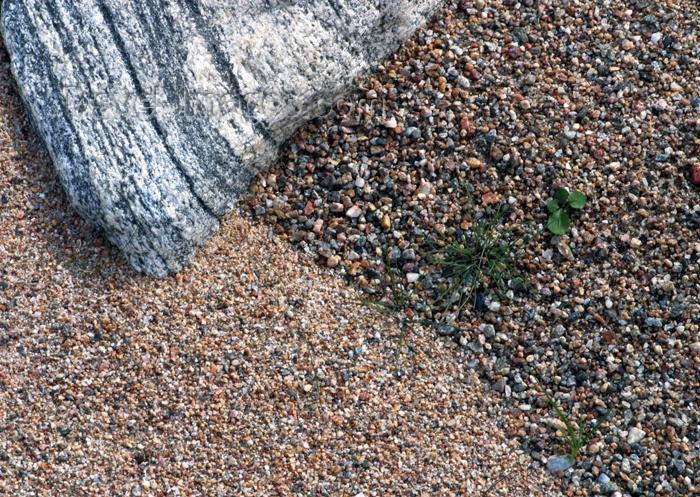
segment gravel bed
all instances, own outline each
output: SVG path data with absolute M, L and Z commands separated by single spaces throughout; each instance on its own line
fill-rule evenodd
M 115 249 L 76 215 L 66 202 L 49 160 L 30 131 L 8 71 L 7 56 L 0 45 L 0 496 L 16 497 L 311 496 L 418 496 L 429 495 L 556 496 L 549 475 L 528 469 L 529 459 L 514 436 L 519 414 L 481 386 L 479 377 L 463 368 L 464 354 L 453 342 L 435 343 L 431 330 L 414 328 L 397 358 L 399 327 L 356 301 L 360 294 L 338 275 L 317 266 L 262 225 L 235 214 L 182 274 L 160 281 L 137 275 Z
M 581 453 L 575 467 L 557 473 L 568 495 L 697 495 L 700 470 L 700 370 L 700 201 L 700 11 L 694 1 L 449 1 L 442 14 L 372 76 L 360 82 L 358 96 L 338 105 L 330 115 L 307 125 L 285 146 L 277 164 L 253 184 L 245 209 L 271 224 L 275 232 L 323 264 L 350 278 L 367 294 L 388 299 L 387 258 L 401 268 L 414 315 L 454 326 L 447 331 L 465 352 L 465 371 L 476 371 L 508 405 L 520 411 L 516 438 L 538 468 L 566 449 L 551 425 L 555 415 L 525 369 L 533 369 L 565 410 L 592 422 L 614 407 L 614 413 Z M 466 192 L 474 196 L 476 216 L 488 216 L 502 204 L 511 206 L 502 228 L 541 227 L 547 220 L 546 203 L 559 186 L 584 191 L 590 202 L 565 236 L 541 235 L 521 249 L 518 265 L 533 286 L 530 290 L 513 283 L 510 292 L 482 295 L 477 306 L 458 316 L 432 310 L 430 304 L 447 281 L 422 255 L 436 242 L 469 233 L 471 212 Z

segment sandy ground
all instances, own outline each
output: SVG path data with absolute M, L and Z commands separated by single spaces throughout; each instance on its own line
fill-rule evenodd
M 339 277 L 322 269 L 268 233 L 269 229 L 233 214 L 184 274 L 160 281 L 138 275 L 105 240 L 69 208 L 47 156 L 30 129 L 9 74 L 7 54 L 0 54 L 0 496 L 324 495 L 483 495 L 552 496 L 550 475 L 528 474 L 527 461 L 513 435 L 520 419 L 483 388 L 477 378 L 465 374 L 464 356 L 452 342 L 436 340 L 433 331 L 414 329 L 398 355 L 399 328 L 355 300 L 358 294 Z

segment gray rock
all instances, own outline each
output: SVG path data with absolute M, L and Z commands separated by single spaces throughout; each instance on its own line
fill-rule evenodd
M 437 328 L 437 331 L 438 335 L 443 336 L 453 336 L 459 332 L 459 328 L 448 325 L 442 325 Z
M 504 392 L 506 388 L 507 384 L 507 379 L 504 377 L 494 383 L 492 387 L 493 390 L 499 392 Z
M 478 354 L 483 354 L 484 350 L 482 345 L 478 342 L 476 341 L 472 341 L 467 344 L 467 346 L 473 353 Z
M 683 460 L 679 458 L 680 459 L 674 459 L 671 463 L 670 467 L 676 470 L 674 471 L 678 474 L 683 474 L 686 470 L 686 464 Z
M 279 145 L 305 121 L 322 114 L 352 86 L 354 80 L 387 57 L 435 11 L 443 0 L 148 0 L 4 0 L 0 25 L 15 77 L 35 129 L 45 143 L 73 208 L 104 232 L 138 270 L 160 277 L 177 272 L 192 258 L 199 246 L 217 231 L 220 217 L 231 211 L 253 176 L 271 163 Z
M 547 469 L 552 472 L 564 471 L 572 467 L 573 463 L 570 457 L 566 456 L 557 456 L 548 458 L 547 463 Z
M 679 304 L 671 307 L 670 312 L 671 317 L 675 319 L 679 318 L 680 317 L 685 313 L 688 308 L 688 304 Z
M 612 493 L 618 490 L 618 488 L 616 484 L 612 482 L 608 481 L 609 482 L 601 483 L 600 486 L 600 492 L 604 494 Z

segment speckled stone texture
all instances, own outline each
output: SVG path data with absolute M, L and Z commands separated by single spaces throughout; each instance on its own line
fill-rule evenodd
M 253 176 L 272 161 L 279 145 L 303 122 L 322 113 L 351 86 L 354 79 L 397 49 L 437 8 L 442 0 L 137 0 L 5 0 L 2 4 L 2 30 L 20 91 L 36 130 L 46 144 L 72 205 L 81 215 L 102 230 L 138 270 L 157 276 L 176 273 L 192 258 L 198 247 L 218 230 L 220 217 L 231 210 Z

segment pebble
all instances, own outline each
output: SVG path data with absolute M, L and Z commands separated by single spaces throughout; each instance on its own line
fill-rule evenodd
M 384 229 L 388 229 L 391 228 L 391 224 L 392 225 L 390 216 L 386 215 L 382 216 L 380 224 Z
M 471 157 L 466 160 L 467 165 L 471 168 L 474 169 L 479 169 L 481 168 L 483 164 L 482 164 L 481 160 L 475 157 Z
M 693 185 L 700 186 L 700 164 L 694 164 L 691 166 L 690 173 L 690 180 Z
M 659 319 L 655 318 L 646 318 L 645 320 L 645 324 L 650 327 L 659 328 L 660 328 L 664 325 L 662 323 Z
M 362 214 L 362 209 L 355 205 L 353 205 L 347 210 L 346 214 L 349 218 L 353 218 L 354 219 L 360 217 Z
M 614 483 L 609 481 L 600 484 L 600 492 L 604 494 L 608 494 L 618 491 L 618 486 Z
M 566 456 L 558 456 L 554 457 L 550 457 L 547 461 L 547 469 L 552 472 L 555 473 L 560 471 L 564 471 L 572 467 L 572 461 L 570 457 Z
M 646 435 L 645 431 L 642 430 L 635 427 L 632 427 L 629 431 L 627 438 L 627 442 L 631 444 L 639 443 Z

